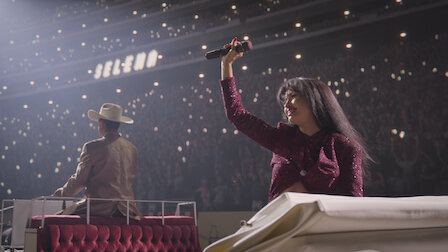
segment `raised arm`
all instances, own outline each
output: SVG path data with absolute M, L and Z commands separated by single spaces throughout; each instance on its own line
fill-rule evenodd
M 222 77 L 221 84 L 224 104 L 227 117 L 236 128 L 249 137 L 264 147 L 276 153 L 285 157 L 289 157 L 291 155 L 289 145 L 293 144 L 293 138 L 295 130 L 285 125 L 282 127 L 277 128 L 270 125 L 252 114 L 245 109 L 241 101 L 241 97 L 236 88 L 235 79 L 233 75 L 232 63 L 238 58 L 242 57 L 243 53 L 237 53 L 235 49 L 237 43 L 236 38 L 231 43 L 232 48 L 227 55 L 222 58 L 221 67 L 221 73 Z

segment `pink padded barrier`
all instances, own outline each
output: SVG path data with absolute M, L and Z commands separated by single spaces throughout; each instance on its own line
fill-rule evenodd
M 32 228 L 38 228 L 38 251 L 116 251 L 201 251 L 199 244 L 198 231 L 193 218 L 185 216 L 165 216 L 165 225 L 162 225 L 162 217 L 145 216 L 140 221 L 132 220 L 126 225 L 126 218 L 118 218 L 90 217 L 90 224 L 86 224 L 86 218 L 78 216 L 49 215 L 45 216 L 44 228 L 41 227 L 41 216 L 35 216 L 32 220 Z

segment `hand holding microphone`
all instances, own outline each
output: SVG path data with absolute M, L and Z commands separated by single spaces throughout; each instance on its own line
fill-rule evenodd
M 224 55 L 221 60 L 221 79 L 223 80 L 228 78 L 233 77 L 233 69 L 232 65 L 234 61 L 243 56 L 243 51 L 248 51 L 252 49 L 252 44 L 249 42 L 247 40 L 244 47 L 243 44 L 238 42 L 236 36 L 229 45 L 228 43 L 224 48 L 219 50 L 224 50 Z
M 205 56 L 208 59 L 212 59 L 219 58 L 219 57 L 227 55 L 232 48 L 236 48 L 234 50 L 238 53 L 246 52 L 252 50 L 253 48 L 252 43 L 249 41 L 238 42 L 236 36 L 229 45 L 228 43 L 224 48 L 223 48 L 207 52 Z

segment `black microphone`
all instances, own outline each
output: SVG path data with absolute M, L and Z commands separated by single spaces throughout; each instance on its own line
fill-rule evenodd
M 225 55 L 230 51 L 231 47 L 227 47 L 229 48 L 223 48 L 207 52 L 204 56 L 208 59 L 213 59 L 218 58 Z M 252 43 L 249 41 L 244 41 L 242 42 L 236 46 L 236 50 L 238 53 L 242 52 L 246 52 L 252 50 L 253 48 Z

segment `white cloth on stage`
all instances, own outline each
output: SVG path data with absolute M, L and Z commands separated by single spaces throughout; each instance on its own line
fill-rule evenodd
M 357 251 L 447 251 L 448 245 L 448 196 L 427 196 L 394 198 L 378 197 L 356 197 L 295 193 L 284 193 L 258 212 L 244 225 L 237 232 L 210 245 L 204 250 L 208 252 L 227 251 L 231 252 L 242 251 Z

